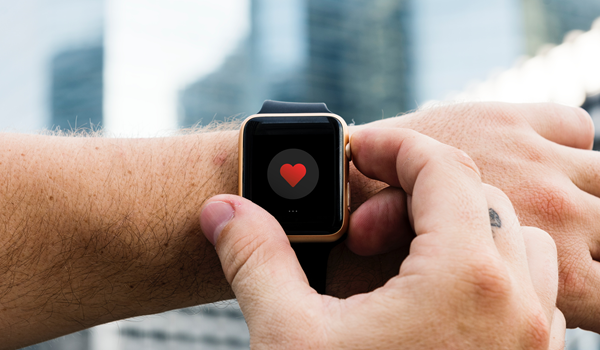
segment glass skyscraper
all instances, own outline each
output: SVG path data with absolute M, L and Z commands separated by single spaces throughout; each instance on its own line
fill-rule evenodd
M 0 129 L 27 132 L 58 126 L 69 129 L 69 125 L 74 127 L 76 118 L 78 125 L 93 123 L 98 125 L 102 119 L 102 77 L 103 55 L 102 50 L 104 21 L 103 0 L 58 0 L 50 1 L 40 0 L 20 1 L 0 0 L 0 46 L 2 50 L 0 57 L 0 105 L 2 109 L 2 118 L 0 118 Z
M 102 122 L 103 112 L 103 69 L 104 63 L 102 46 L 83 48 L 65 50 L 55 55 L 51 61 L 51 84 L 50 89 L 51 127 L 63 130 L 80 129 L 97 129 Z
M 349 122 L 361 123 L 377 118 L 393 116 L 406 110 L 409 106 L 410 92 L 406 77 L 407 64 L 405 45 L 405 30 L 402 19 L 405 14 L 404 2 L 391 0 L 358 1 L 314 0 L 292 0 L 288 1 L 254 0 L 252 4 L 252 30 L 249 38 L 216 72 L 193 84 L 183 91 L 180 97 L 182 112 L 182 125 L 189 126 L 201 121 L 206 124 L 214 119 L 221 120 L 228 116 L 253 114 L 259 109 L 263 100 L 268 99 L 296 101 L 325 101 L 332 111 L 341 115 Z
M 493 0 L 489 1 L 463 0 L 449 2 L 442 0 L 377 0 L 373 1 L 305 0 L 252 0 L 252 30 L 249 38 L 218 70 L 192 84 L 180 94 L 181 124 L 187 127 L 201 120 L 202 124 L 232 116 L 255 114 L 264 99 L 275 99 L 295 101 L 322 101 L 348 121 L 360 123 L 409 111 L 430 100 L 442 100 L 451 92 L 462 91 L 469 83 L 486 79 L 494 72 L 509 68 L 521 57 L 534 54 L 544 44 L 561 42 L 567 32 L 574 29 L 588 30 L 594 18 L 600 16 L 600 2 L 593 0 L 572 1 L 562 0 Z

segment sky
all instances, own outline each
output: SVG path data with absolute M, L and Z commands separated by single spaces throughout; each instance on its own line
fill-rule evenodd
M 177 129 L 177 93 L 191 83 L 218 68 L 223 61 L 248 34 L 250 26 L 249 0 L 152 0 L 107 0 L 105 14 L 105 112 L 104 123 L 108 136 L 142 137 L 159 136 L 163 133 Z

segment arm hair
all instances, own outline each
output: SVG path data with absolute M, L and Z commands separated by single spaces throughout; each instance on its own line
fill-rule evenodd
M 38 135 L 3 133 L 0 139 L 0 206 L 0 349 L 20 347 L 99 324 L 124 318 L 232 298 L 232 293 L 224 277 L 215 250 L 200 232 L 199 209 L 205 200 L 219 193 L 235 193 L 237 189 L 237 121 L 184 130 L 171 137 L 140 139 L 103 138 L 101 130 L 56 131 Z

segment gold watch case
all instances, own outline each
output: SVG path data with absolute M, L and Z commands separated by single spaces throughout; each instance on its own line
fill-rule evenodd
M 338 241 L 344 234 L 348 227 L 350 211 L 349 209 L 350 203 L 349 165 L 350 158 L 349 145 L 349 134 L 348 127 L 343 118 L 335 114 L 329 113 L 287 113 L 283 114 L 257 114 L 250 116 L 243 121 L 240 129 L 238 151 L 239 158 L 238 171 L 238 195 L 243 196 L 243 173 L 244 161 L 243 157 L 244 153 L 244 132 L 247 122 L 253 118 L 262 117 L 315 117 L 320 116 L 336 118 L 341 124 L 343 128 L 343 145 L 342 158 L 344 163 L 343 180 L 343 219 L 341 229 L 333 234 L 323 235 L 288 235 L 290 242 L 297 243 L 301 242 L 306 243 L 312 243 L 319 242 L 324 243 Z

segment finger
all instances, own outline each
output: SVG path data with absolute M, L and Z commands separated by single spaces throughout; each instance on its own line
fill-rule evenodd
M 555 149 L 561 159 L 558 165 L 562 167 L 563 172 L 568 175 L 569 179 L 580 189 L 597 197 L 600 197 L 600 152 L 585 150 L 581 150 L 557 146 Z
M 348 248 L 356 254 L 364 256 L 376 255 L 386 253 L 404 246 L 408 246 L 414 237 L 414 233 L 409 222 L 407 210 L 407 201 L 406 194 L 402 189 L 391 187 L 384 189 L 366 201 L 351 215 L 349 224 L 348 235 L 346 241 Z
M 203 233 L 214 244 L 226 277 L 240 303 L 255 310 L 267 309 L 283 297 L 289 300 L 299 300 L 299 296 L 315 293 L 309 286 L 307 279 L 292 249 L 285 233 L 275 218 L 258 206 L 245 198 L 232 195 L 219 195 L 212 198 L 203 206 L 200 216 L 200 222 Z
M 473 161 L 463 152 L 408 129 L 380 129 L 370 128 L 354 133 L 352 139 L 353 161 L 358 169 L 367 176 L 384 181 L 393 186 L 401 186 L 408 195 L 412 195 L 411 206 L 414 223 L 414 229 L 417 235 L 426 233 L 434 235 L 435 242 L 447 248 L 465 249 L 474 245 L 481 249 L 486 244 L 488 248 L 495 249 L 490 232 L 488 211 L 479 172 Z
M 591 118 L 588 112 L 581 108 L 549 103 L 541 103 L 537 104 L 523 104 L 519 105 L 521 114 L 538 134 L 547 139 L 556 143 L 566 146 L 583 149 L 591 149 L 594 141 L 594 126 Z
M 558 290 L 558 271 L 557 252 L 555 243 L 548 233 L 538 228 L 523 226 L 522 231 L 523 237 L 525 244 L 528 262 L 529 271 L 534 289 L 548 318 L 551 323 L 554 315 Z
M 563 350 L 565 347 L 565 342 L 566 324 L 565 317 L 559 309 L 555 309 L 551 326 L 550 342 L 549 346 L 549 350 Z
M 574 262 L 581 265 L 586 275 L 586 285 L 591 282 L 592 276 L 597 280 L 600 273 L 591 273 L 594 269 L 589 269 L 592 259 L 600 262 L 600 237 L 597 233 L 597 219 L 600 215 L 600 198 L 580 190 L 577 186 L 570 181 L 568 177 L 562 176 L 547 177 L 543 180 L 538 181 L 536 187 L 527 189 L 532 200 L 528 203 L 531 207 L 525 210 L 536 210 L 537 217 L 522 216 L 525 224 L 540 227 L 547 231 L 554 239 L 559 251 L 559 259 L 565 259 L 570 269 L 574 268 Z M 570 322 L 569 311 L 565 309 L 565 313 Z
M 527 264 L 526 253 L 519 222 L 512 203 L 504 192 L 497 188 L 487 184 L 483 184 L 484 191 L 486 196 L 490 221 L 490 230 L 499 253 L 513 270 L 523 277 L 529 279 L 526 268 Z

